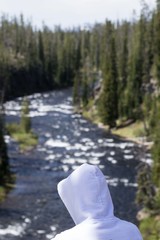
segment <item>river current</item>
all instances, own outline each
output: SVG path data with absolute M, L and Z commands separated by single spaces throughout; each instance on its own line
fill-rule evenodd
M 30 114 L 33 131 L 38 135 L 39 139 L 37 147 L 25 153 L 21 153 L 16 142 L 7 135 L 5 137 L 7 143 L 11 169 L 16 175 L 16 181 L 15 186 L 9 194 L 4 202 L 0 204 L 0 240 L 44 240 L 51 239 L 57 233 L 70 227 L 74 226 L 73 222 L 58 195 L 56 187 L 58 182 L 69 175 L 72 171 L 85 162 L 97 165 L 103 172 L 109 185 L 115 208 L 115 215 L 123 219 L 136 223 L 136 219 L 137 207 L 135 203 L 135 195 L 137 188 L 136 177 L 138 166 L 143 159 L 150 159 L 150 155 L 144 156 L 143 152 L 140 146 L 130 141 L 124 140 L 114 136 L 86 120 L 79 114 L 74 113 L 72 104 L 71 89 L 40 94 L 34 94 L 28 97 L 30 101 Z M 6 114 L 6 122 L 18 122 L 20 118 L 21 103 L 22 99 L 19 98 L 14 101 L 5 102 Z

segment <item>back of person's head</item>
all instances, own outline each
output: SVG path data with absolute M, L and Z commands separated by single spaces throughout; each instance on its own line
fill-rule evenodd
M 120 219 L 114 216 L 114 209 L 112 200 L 106 179 L 102 172 L 97 166 L 88 164 L 83 164 L 74 171 L 65 179 L 61 181 L 58 185 L 58 192 L 62 200 L 70 214 L 76 226 L 70 230 L 66 231 L 61 235 L 60 240 L 63 240 L 62 236 L 69 236 L 66 238 L 64 237 L 64 240 L 83 240 L 81 239 L 90 240 L 141 240 L 142 238 L 140 233 L 137 227 L 133 224 L 129 222 Z

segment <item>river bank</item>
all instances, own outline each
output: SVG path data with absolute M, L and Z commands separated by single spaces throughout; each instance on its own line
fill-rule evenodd
M 106 131 L 111 133 L 118 137 L 123 138 L 127 140 L 132 141 L 145 147 L 149 150 L 150 150 L 153 144 L 154 143 L 147 138 L 143 122 L 139 120 L 137 121 L 129 120 L 121 122 L 119 120 L 117 123 L 117 127 L 112 129 L 109 129 L 108 126 L 103 124 L 100 119 L 96 105 L 91 101 L 85 109 L 81 108 L 75 107 L 75 112 L 80 112 L 82 115 L 84 117 L 90 121 Z

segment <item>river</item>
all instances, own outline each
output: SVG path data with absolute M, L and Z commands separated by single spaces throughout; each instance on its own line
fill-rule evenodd
M 130 221 L 136 223 L 137 206 L 135 204 L 135 195 L 137 187 L 136 177 L 138 166 L 142 157 L 142 149 L 137 145 L 130 141 L 120 139 L 108 133 L 85 119 L 79 114 L 74 113 L 72 104 L 71 89 L 40 94 L 34 94 L 28 97 L 30 101 L 30 115 L 32 122 L 32 128 L 39 138 L 37 147 L 25 153 L 20 153 L 17 143 L 8 136 L 5 137 L 8 147 L 11 169 L 16 175 L 16 181 L 14 189 L 8 195 L 6 200 L 0 204 L 0 240 L 44 240 L 51 239 L 57 233 L 74 225 L 73 222 L 58 195 L 56 187 L 58 182 L 67 176 L 80 165 L 86 162 L 93 164 L 98 165 L 104 174 L 109 185 L 115 208 L 115 214 L 119 217 Z M 22 99 L 19 98 L 14 101 L 10 101 L 5 104 L 6 112 L 6 122 L 19 121 L 20 115 L 21 103 Z M 149 155 L 144 157 L 150 158 Z

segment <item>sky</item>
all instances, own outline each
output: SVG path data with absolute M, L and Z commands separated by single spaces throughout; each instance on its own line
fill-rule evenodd
M 107 19 L 114 21 L 123 19 L 130 20 L 133 18 L 133 10 L 135 10 L 137 16 L 139 15 L 141 7 L 141 0 L 0 0 L 0 14 L 6 13 L 10 16 L 19 16 L 22 12 L 25 19 L 31 20 L 33 25 L 39 28 L 42 26 L 43 21 L 48 27 L 52 28 L 57 25 L 61 25 L 62 28 L 70 28 L 80 26 L 84 26 L 88 24 L 94 24 L 95 22 L 102 23 Z M 156 0 L 147 0 L 145 1 L 151 9 L 155 7 Z

